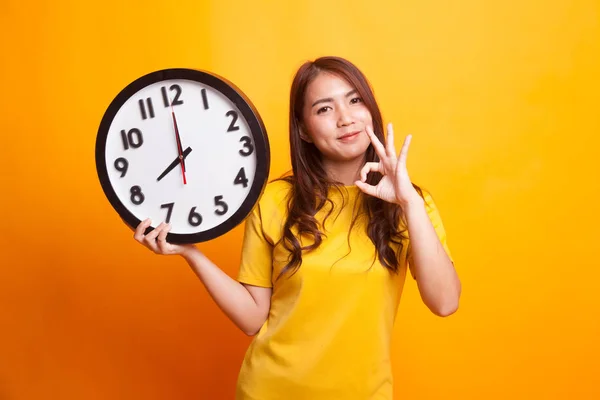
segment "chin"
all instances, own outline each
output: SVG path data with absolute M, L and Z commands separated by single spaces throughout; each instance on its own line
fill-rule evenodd
M 365 143 L 359 142 L 348 145 L 349 144 L 340 145 L 336 143 L 331 145 L 326 151 L 321 151 L 322 157 L 330 161 L 338 163 L 343 162 L 350 162 L 357 161 L 364 158 L 371 142 L 367 139 Z
M 366 155 L 366 148 L 364 151 L 348 152 L 339 153 L 332 157 L 330 158 L 333 160 L 337 162 L 352 162 L 359 161 L 364 159 Z
M 357 146 L 353 148 L 347 149 L 345 149 L 339 153 L 339 158 L 340 158 L 345 161 L 353 161 L 359 158 L 364 158 L 366 155 L 367 150 L 369 146 L 369 144 L 368 144 L 361 146 Z

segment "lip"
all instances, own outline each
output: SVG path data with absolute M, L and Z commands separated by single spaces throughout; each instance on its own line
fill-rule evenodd
M 346 139 L 351 138 L 355 136 L 361 132 L 362 131 L 354 131 L 356 132 L 351 132 L 344 135 L 338 138 L 339 139 Z

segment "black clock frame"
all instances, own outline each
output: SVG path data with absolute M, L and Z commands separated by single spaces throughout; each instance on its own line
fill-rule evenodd
M 186 244 L 203 242 L 214 239 L 228 232 L 244 221 L 260 198 L 268 180 L 270 165 L 270 150 L 268 138 L 265 126 L 256 108 L 250 100 L 238 87 L 228 80 L 212 72 L 185 68 L 169 68 L 148 73 L 127 85 L 113 100 L 108 107 L 101 121 L 97 135 L 95 150 L 96 169 L 101 186 L 111 205 L 128 225 L 135 228 L 141 221 L 131 213 L 118 197 L 110 182 L 105 155 L 105 150 L 108 132 L 116 114 L 125 102 L 146 86 L 165 80 L 180 79 L 195 81 L 210 86 L 224 95 L 237 107 L 247 122 L 253 138 L 257 161 L 257 165 L 254 179 L 248 195 L 238 210 L 222 223 L 206 231 L 189 234 L 183 234 L 170 232 L 167 236 L 167 241 L 177 244 Z M 148 227 L 146 234 L 155 228 Z

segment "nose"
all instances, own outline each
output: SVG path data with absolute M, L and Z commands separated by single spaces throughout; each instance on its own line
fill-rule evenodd
M 346 107 L 343 106 L 338 108 L 338 112 L 337 125 L 339 127 L 344 127 L 352 124 L 353 122 L 351 111 Z

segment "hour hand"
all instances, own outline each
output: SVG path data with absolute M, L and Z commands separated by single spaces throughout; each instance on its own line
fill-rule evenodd
M 178 165 L 181 163 L 180 157 L 178 156 L 160 175 L 157 179 L 157 181 L 159 181 L 163 178 L 172 170 Z M 181 154 L 184 160 L 191 151 L 192 151 L 191 147 L 187 147 L 185 151 Z

